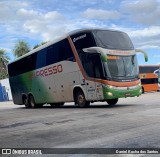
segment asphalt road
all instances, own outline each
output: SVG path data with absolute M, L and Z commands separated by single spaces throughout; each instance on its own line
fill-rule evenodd
M 106 103 L 93 103 L 90 108 L 81 109 L 74 106 L 73 103 L 67 103 L 64 107 L 56 108 L 50 107 L 49 105 L 39 109 L 27 109 L 23 106 L 13 105 L 13 102 L 0 103 L 0 148 L 73 148 L 160 148 L 160 93 L 157 92 L 151 93 L 144 94 L 138 98 L 132 98 L 120 99 L 117 105 L 112 107 L 107 106 Z

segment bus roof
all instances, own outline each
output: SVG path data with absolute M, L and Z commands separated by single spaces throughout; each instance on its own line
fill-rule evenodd
M 67 35 L 64 35 L 58 38 L 46 43 L 47 44 L 42 45 L 35 49 L 34 49 L 27 53 L 22 56 L 19 57 L 15 60 L 9 63 L 8 64 L 8 65 L 17 61 L 30 55 L 47 47 L 64 39 L 67 38 L 68 34 L 69 36 L 76 35 L 78 33 L 88 32 L 86 31 L 90 32 L 88 31 L 104 30 L 111 31 L 119 32 L 123 32 L 121 31 L 110 29 L 98 29 L 94 28 L 93 30 L 93 28 L 91 29 L 87 28 L 89 29 L 79 29 L 72 31 L 68 33 L 65 34 Z

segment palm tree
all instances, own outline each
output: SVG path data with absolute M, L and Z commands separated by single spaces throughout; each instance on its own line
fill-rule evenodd
M 13 52 L 14 50 L 14 55 L 17 57 L 19 57 L 29 52 L 30 50 L 30 49 L 28 45 L 25 41 L 21 40 L 19 40 L 17 44 L 16 44 L 14 49 Z
M 34 46 L 33 49 L 35 49 L 39 47 L 40 45 L 38 45 L 38 44 Z
M 39 48 L 38 47 L 43 45 L 47 43 L 49 41 L 45 41 L 41 42 L 41 43 L 34 46 L 33 49 Z
M 7 69 L 7 63 L 8 63 L 10 59 L 8 55 L 7 55 L 5 50 L 4 49 L 0 49 L 0 79 L 3 79 L 7 77 L 8 76 Z

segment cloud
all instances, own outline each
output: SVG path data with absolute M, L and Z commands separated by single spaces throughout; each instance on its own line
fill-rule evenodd
M 17 10 L 16 14 L 17 18 L 20 18 L 22 20 L 26 20 L 36 18 L 40 16 L 38 15 L 42 16 L 41 15 L 39 12 L 32 10 L 27 10 L 23 8 L 22 8 L 18 10 Z
M 58 12 L 56 11 L 50 11 L 52 12 L 47 12 L 44 16 L 45 19 L 50 20 L 63 20 L 64 18 L 64 16 Z
M 159 16 L 160 14 L 160 8 L 159 2 L 155 0 L 139 1 L 128 1 L 118 2 L 121 3 L 120 9 L 116 0 L 102 0 L 100 4 L 98 0 L 86 1 L 80 0 L 71 0 L 71 3 L 65 2 L 58 2 L 58 0 L 51 1 L 47 0 L 45 2 L 40 0 L 28 1 L 14 1 L 14 3 L 5 0 L 0 2 L 1 9 L 0 12 L 0 24 L 2 24 L 0 30 L 2 32 L 0 42 L 2 47 L 7 48 L 8 44 L 8 50 L 13 48 L 18 39 L 23 39 L 30 42 L 30 45 L 33 46 L 37 42 L 52 40 L 67 33 L 68 32 L 76 29 L 85 28 L 107 28 L 124 31 L 130 36 L 136 48 L 160 48 L 160 26 L 156 23 L 160 24 Z M 111 10 L 106 10 L 113 7 L 108 6 L 111 4 L 113 6 L 117 5 L 116 7 Z M 137 22 L 136 27 L 134 22 L 132 21 Z M 43 3 L 43 6 L 38 3 Z M 77 6 L 72 4 L 79 4 Z M 139 24 L 145 24 L 140 26 Z M 60 6 L 65 5 L 62 7 Z M 106 7 L 104 6 L 109 5 Z
M 45 13 L 39 12 L 38 11 L 21 8 L 22 9 L 20 9 L 16 12 L 17 18 L 19 18 L 23 20 L 28 20 L 32 19 L 31 20 L 35 19 L 42 20 L 42 21 L 45 20 L 57 20 L 62 19 L 64 18 L 62 14 L 58 13 L 57 11 L 53 11 Z
M 123 10 L 124 8 L 126 12 L 134 13 L 138 14 L 136 13 L 150 13 L 156 9 L 158 4 L 159 3 L 155 0 L 146 0 L 148 1 L 141 0 L 138 0 L 134 1 L 126 1 L 122 2 L 123 6 Z
M 139 0 L 135 1 L 125 1 L 121 3 L 121 11 L 125 14 L 127 14 L 126 17 L 129 20 L 145 25 L 151 25 L 160 24 L 159 15 L 160 17 L 160 2 L 156 0 L 145 0 L 147 1 L 142 0 Z
M 116 11 L 112 10 L 108 11 L 109 10 L 95 9 L 88 8 L 87 10 L 82 13 L 82 16 L 89 19 L 93 19 L 104 20 L 109 20 L 116 19 L 120 18 L 120 13 Z
M 1 7 L 0 12 L 0 23 L 6 22 L 10 22 L 9 23 L 16 20 L 15 13 L 18 8 L 24 7 L 28 7 L 28 4 L 26 2 L 14 1 L 14 3 L 7 1 L 1 1 L 0 4 Z
M 53 39 L 58 36 L 62 35 L 62 33 L 64 33 L 66 29 L 64 24 L 66 21 L 65 17 L 60 13 L 56 11 L 53 11 L 44 13 L 31 10 L 24 10 L 23 8 L 22 12 L 23 11 L 21 15 L 23 15 L 24 16 L 26 20 L 24 21 L 23 26 L 24 30 L 28 32 L 28 33 L 40 35 L 42 39 L 46 41 Z
M 131 39 L 136 48 L 146 49 L 147 48 L 152 48 L 156 49 L 160 47 L 160 37 L 159 39 L 160 33 L 160 26 L 153 26 L 142 28 L 123 27 L 118 25 L 112 24 L 110 28 L 113 29 L 122 31 L 127 33 Z
M 141 37 L 139 38 L 144 37 L 145 37 L 149 38 L 158 36 L 159 38 L 160 34 L 160 26 L 150 26 L 152 27 L 143 28 L 145 29 L 135 30 L 133 31 L 129 34 L 133 37 Z

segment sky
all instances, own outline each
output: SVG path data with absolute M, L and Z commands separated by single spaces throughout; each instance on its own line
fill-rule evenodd
M 5 49 L 12 60 L 14 60 L 13 49 L 18 40 L 25 40 L 29 45 L 31 49 L 37 44 L 39 44 L 43 41 L 50 41 L 67 33 L 71 31 L 76 29 L 87 28 L 100 28 L 113 29 L 123 31 L 127 33 L 130 37 L 133 43 L 135 48 L 142 49 L 147 52 L 149 57 L 149 62 L 145 63 L 144 58 L 142 54 L 137 55 L 139 64 L 156 64 L 160 64 L 160 0 L 87 0 L 21 0 L 0 0 L 0 49 Z

